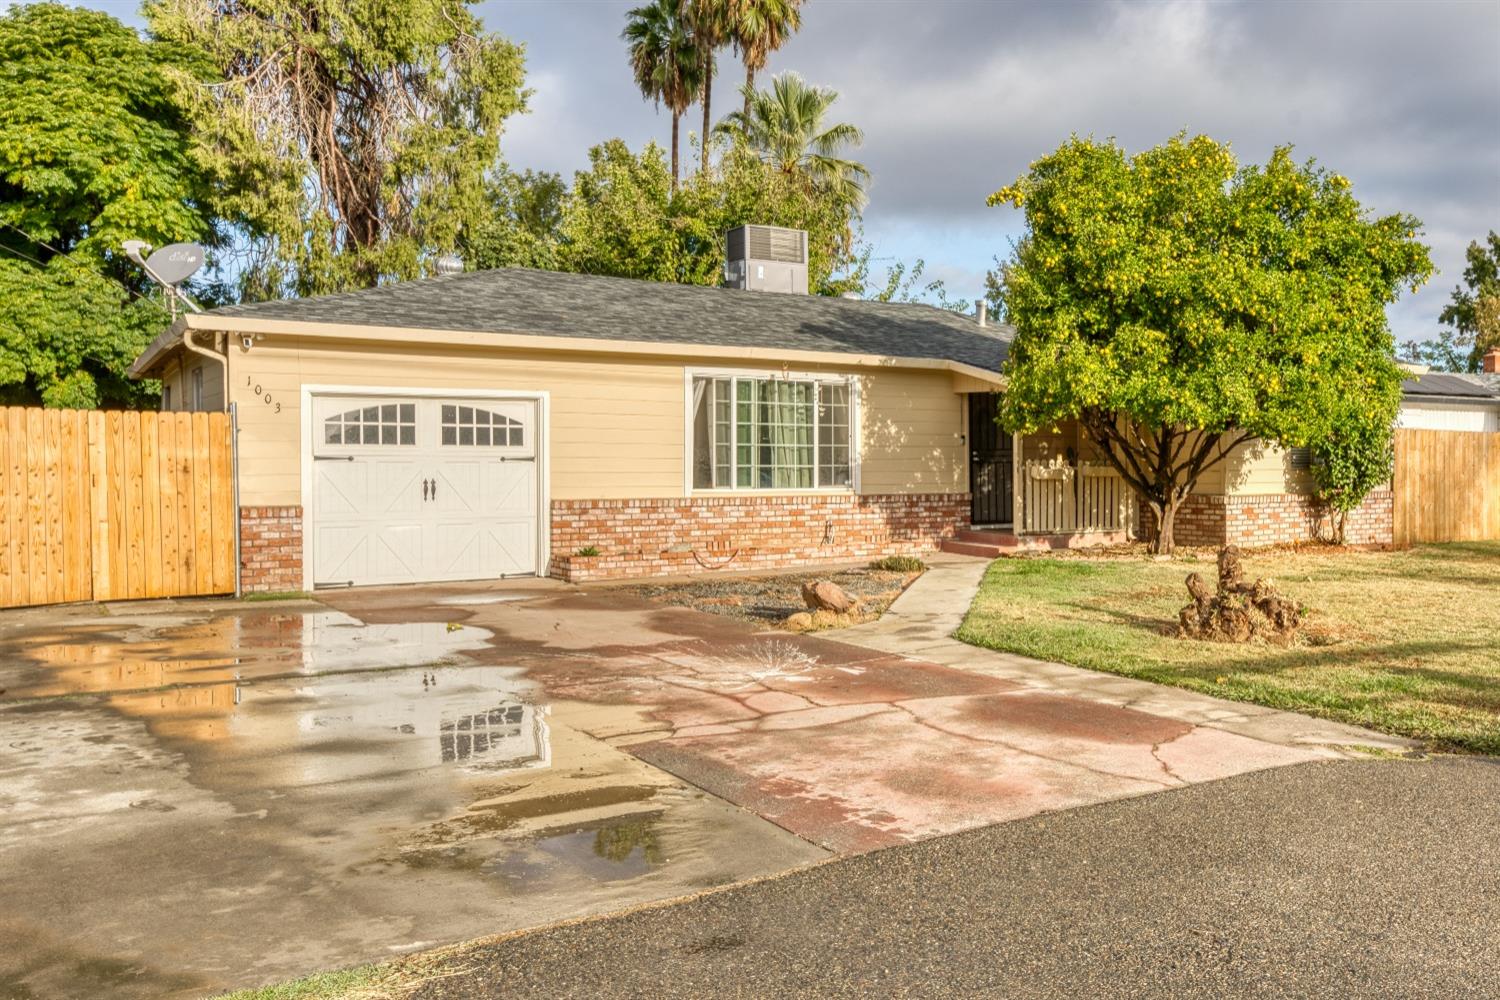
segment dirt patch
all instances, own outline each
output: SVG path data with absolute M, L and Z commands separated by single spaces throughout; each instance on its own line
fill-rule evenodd
M 693 608 L 697 610 L 782 627 L 788 617 L 807 610 L 801 594 L 802 584 L 817 580 L 830 580 L 859 601 L 857 614 L 837 617 L 839 621 L 833 627 L 877 619 L 920 573 L 863 568 L 829 573 L 800 573 L 747 577 L 712 577 L 683 582 L 633 585 L 619 591 L 667 605 Z

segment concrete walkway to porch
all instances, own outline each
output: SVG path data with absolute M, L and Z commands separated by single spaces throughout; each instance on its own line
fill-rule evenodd
M 990 560 L 940 552 L 929 559 L 929 571 L 915 581 L 879 620 L 839 632 L 840 641 L 1004 679 L 1027 687 L 1139 711 L 1284 746 L 1321 747 L 1331 756 L 1361 756 L 1355 746 L 1401 751 L 1419 746 L 1412 741 L 1362 728 L 1135 679 L 973 646 L 954 638 L 975 597 Z

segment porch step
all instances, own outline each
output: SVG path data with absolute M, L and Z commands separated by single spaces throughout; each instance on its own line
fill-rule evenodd
M 1022 547 L 1020 540 L 1011 532 L 999 530 L 973 529 L 959 529 L 951 539 L 945 539 L 941 544 L 941 551 L 993 559 L 1005 554 L 1020 551 Z
M 1014 546 L 1018 544 L 1018 539 L 1016 535 L 1009 531 L 994 529 L 977 529 L 970 528 L 957 530 L 954 537 L 957 541 L 990 545 L 995 546 Z
M 998 545 L 975 542 L 967 542 L 953 538 L 943 540 L 940 545 L 941 551 L 949 553 L 992 559 L 997 558 L 1003 554 L 1016 551 L 1014 548 L 1004 547 Z

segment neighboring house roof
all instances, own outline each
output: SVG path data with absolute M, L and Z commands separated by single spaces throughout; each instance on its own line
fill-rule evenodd
M 543 336 L 681 346 L 700 345 L 729 348 L 772 349 L 947 361 L 996 373 L 1006 357 L 1012 330 L 1004 325 L 980 327 L 974 318 L 924 304 L 894 303 L 704 287 L 516 268 L 499 269 L 408 281 L 356 292 L 222 307 L 192 318 L 192 328 L 211 328 L 215 317 L 286 322 Z M 136 364 L 149 364 L 155 345 Z
M 1403 397 L 1413 401 L 1426 400 L 1468 401 L 1477 404 L 1489 402 L 1500 404 L 1500 377 L 1484 374 L 1428 372 L 1402 380 Z

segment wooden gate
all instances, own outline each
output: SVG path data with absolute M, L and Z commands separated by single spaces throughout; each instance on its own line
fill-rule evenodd
M 1403 545 L 1421 542 L 1500 539 L 1500 433 L 1414 429 L 1396 430 L 1393 487 L 1394 542 Z
M 231 420 L 228 414 L 58 410 L 0 407 L 0 608 L 68 602 L 234 593 L 235 518 Z

